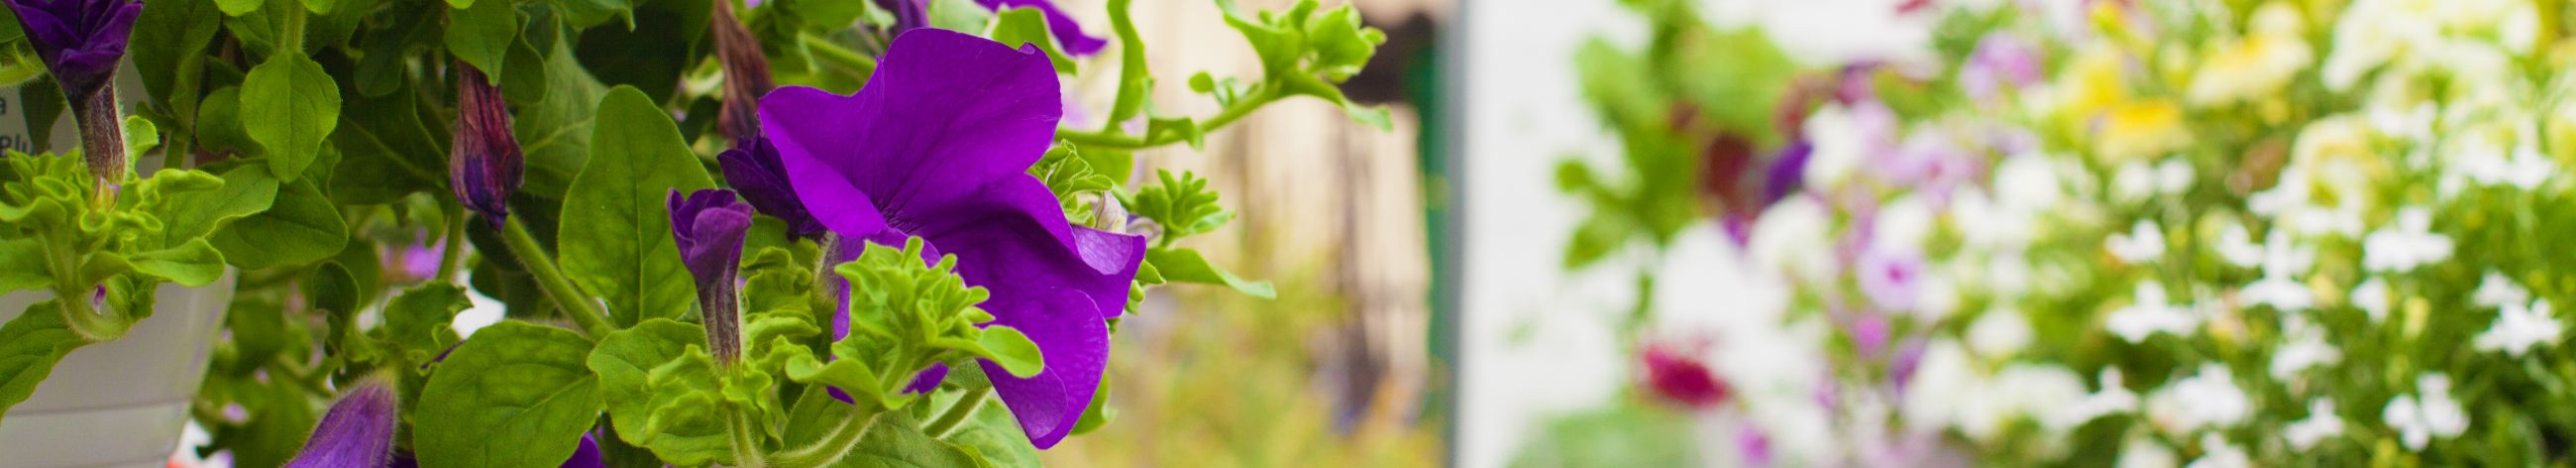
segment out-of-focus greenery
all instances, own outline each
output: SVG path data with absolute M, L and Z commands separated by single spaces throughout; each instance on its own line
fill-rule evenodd
M 1323 293 L 1312 280 L 1281 283 L 1279 299 L 1266 300 L 1204 288 L 1175 290 L 1176 307 L 1128 316 L 1113 347 L 1107 394 L 1113 409 L 1112 423 L 1082 437 L 1082 444 L 1066 444 L 1042 453 L 1049 467 L 1360 467 L 1437 465 L 1442 451 L 1436 419 L 1409 411 L 1418 396 L 1380 394 L 1378 407 L 1405 409 L 1372 411 L 1346 428 L 1335 427 L 1335 406 L 1317 379 L 1318 359 L 1309 343 L 1351 317 L 1348 301 Z

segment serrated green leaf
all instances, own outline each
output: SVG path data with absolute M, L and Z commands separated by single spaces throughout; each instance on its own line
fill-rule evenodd
M 472 0 L 449 0 L 451 7 L 447 12 L 448 24 L 444 34 L 444 45 L 459 59 L 482 71 L 490 79 L 498 81 L 505 76 L 508 52 L 520 31 L 518 12 L 509 1 L 476 2 Z
M 240 91 L 242 124 L 248 136 L 262 147 L 274 175 L 287 182 L 296 182 L 319 157 L 322 144 L 336 127 L 341 103 L 337 84 L 320 64 L 297 52 L 272 57 L 249 72 Z
M 726 427 L 713 416 L 698 418 L 675 416 L 665 417 L 655 426 L 655 400 L 677 398 L 677 395 L 656 396 L 665 392 L 687 392 L 687 388 L 667 389 L 655 388 L 649 375 L 660 367 L 679 360 L 693 348 L 703 349 L 706 340 L 703 329 L 695 325 L 664 319 L 655 319 L 609 334 L 588 357 L 588 365 L 599 377 L 611 422 L 619 436 L 627 442 L 651 450 L 666 461 L 677 464 L 728 457 L 731 444 Z
M 610 91 L 600 105 L 588 164 L 574 180 L 566 202 L 558 243 L 564 268 L 579 284 L 605 298 L 610 314 L 622 325 L 654 318 L 681 317 L 695 302 L 695 285 L 681 261 L 672 235 L 666 200 L 670 190 L 685 192 L 715 186 L 695 154 L 691 152 L 669 115 L 638 90 L 622 86 Z
M 1156 248 L 1148 251 L 1147 262 L 1151 263 L 1165 280 L 1176 282 L 1223 285 L 1252 296 L 1267 299 L 1276 298 L 1276 291 L 1268 281 L 1248 281 L 1210 263 L 1194 249 L 1178 249 Z
M 47 300 L 30 306 L 21 314 L 0 327 L 0 418 L 5 418 L 7 409 L 26 400 L 62 358 L 71 351 L 88 343 L 65 325 L 55 301 Z
M 1021 331 L 1007 326 L 994 325 L 984 328 L 976 343 L 983 349 L 978 354 L 1004 367 L 1006 371 L 1016 377 L 1025 378 L 1033 377 L 1044 370 L 1044 362 L 1039 348 Z
M 426 468 L 500 466 L 555 466 L 572 455 L 583 432 L 590 428 L 602 406 L 599 380 L 584 364 L 593 344 L 571 330 L 516 321 L 505 321 L 479 330 L 437 366 L 423 391 L 416 411 L 412 411 L 414 445 L 420 465 Z
M 336 205 L 315 186 L 312 180 L 282 184 L 272 207 L 260 214 L 238 219 L 219 230 L 211 239 L 213 246 L 221 251 L 226 262 L 245 269 L 256 269 L 274 266 L 307 264 L 331 257 L 345 247 L 348 237 L 348 229 Z

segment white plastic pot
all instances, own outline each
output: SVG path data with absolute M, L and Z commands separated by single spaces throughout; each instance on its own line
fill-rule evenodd
M 234 276 L 228 273 L 215 283 L 198 289 L 167 283 L 159 289 L 154 313 L 116 341 L 86 345 L 68 354 L 25 401 L 9 409 L 0 422 L 0 468 L 165 467 L 189 417 L 188 407 L 208 366 L 211 349 L 234 289 Z M 24 292 L 0 295 L 0 321 L 16 318 L 31 304 L 51 297 L 50 293 Z

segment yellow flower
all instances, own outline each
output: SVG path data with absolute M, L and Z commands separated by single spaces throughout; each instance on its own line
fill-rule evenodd
M 2255 100 L 2274 95 L 2313 62 L 2312 52 L 2301 37 L 2304 27 L 2295 8 L 2279 3 L 2270 3 L 2256 9 L 2253 20 L 2253 34 L 2242 38 L 2222 40 L 2195 73 L 2187 91 L 2188 102 L 2196 105 L 2219 104 Z
M 2183 123 L 2181 108 L 2172 102 L 2160 99 L 2115 104 L 2102 118 L 2096 140 L 2096 153 L 2108 161 L 2156 157 L 2183 147 L 2190 142 L 2191 135 Z

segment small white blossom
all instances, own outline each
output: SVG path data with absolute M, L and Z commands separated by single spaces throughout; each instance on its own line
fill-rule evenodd
M 2250 398 L 2233 380 L 2232 372 L 2224 365 L 2204 362 L 2195 374 L 2181 379 L 2158 391 L 2149 400 L 2151 419 L 2170 433 L 2186 433 L 2205 428 L 2234 426 L 2251 416 L 2253 407 Z
M 2140 220 L 2134 224 L 2129 233 L 2113 233 L 2106 241 L 2106 247 L 2114 257 L 2126 263 L 2137 264 L 2152 260 L 2164 254 L 2166 244 L 2161 228 L 2154 221 Z
M 2131 437 L 2124 442 L 2120 450 L 2120 455 L 2114 465 L 2118 468 L 2172 468 L 2179 465 L 2177 456 L 2172 450 L 2155 442 L 2151 439 L 2133 432 Z
M 2139 342 L 2158 332 L 2187 336 L 2199 322 L 2199 318 L 2186 308 L 2169 303 L 2164 287 L 2156 280 L 2144 280 L 2136 285 L 2134 303 L 2114 311 L 2107 320 L 2106 327 L 2114 334 L 2131 343 Z
M 2087 395 L 2076 403 L 2066 407 L 2052 418 L 2055 426 L 2074 427 L 2103 416 L 2133 412 L 2139 404 L 2139 396 L 2125 388 L 2122 375 L 2117 367 L 2104 367 L 2099 376 L 2100 390 Z
M 2240 267 L 2260 267 L 2264 254 L 2263 245 L 2253 242 L 2249 231 L 2241 225 L 2230 223 L 2220 234 L 2213 247 L 2223 260 Z
M 2423 450 L 2435 437 L 2446 438 L 2456 436 L 2465 432 L 2470 423 L 2468 416 L 2462 407 L 2448 393 L 2450 382 L 2446 375 L 2439 373 L 2426 373 L 2419 377 L 2416 395 L 2401 395 L 2391 400 L 2383 411 L 2382 417 L 2386 424 L 2400 433 L 2402 442 L 2411 450 Z
M 2395 222 L 2369 234 L 2364 240 L 2364 264 L 2366 268 L 2377 271 L 2404 271 L 2447 259 L 2452 254 L 2453 242 L 2447 236 L 2430 232 L 2431 212 L 2418 206 L 2400 209 Z
M 2289 315 L 2284 320 L 2284 336 L 2286 343 L 2276 350 L 2269 368 L 2269 373 L 2277 379 L 2287 380 L 2299 372 L 2315 366 L 2337 363 L 2341 359 L 2340 349 L 2326 343 L 2323 332 L 2301 315 Z
M 2292 423 L 2283 430 L 2283 437 L 2294 450 L 2304 451 L 2329 438 L 2339 436 L 2345 429 L 2345 424 L 2334 412 L 2333 400 L 2329 398 L 2321 398 L 2310 401 L 2310 415 L 2306 418 Z
M 2553 344 L 2559 340 L 2565 326 L 2552 315 L 2550 304 L 2545 299 L 2534 301 L 2527 305 L 2509 304 L 2504 306 L 2490 328 L 2475 337 L 2475 347 L 2481 351 L 2502 351 L 2513 357 L 2522 357 L 2532 349 L 2545 344 Z
M 2201 444 L 2204 454 L 2189 464 L 2185 468 L 2245 468 L 2253 466 L 2250 457 L 2241 449 L 2231 444 L 2217 433 L 2205 433 L 2201 439 Z
M 2371 277 L 2356 286 L 2351 294 L 2351 302 L 2356 306 L 2364 310 L 2373 322 L 2379 322 L 2384 321 L 2390 309 L 2392 300 L 2391 291 L 2383 279 L 2376 277 Z
M 1986 311 L 1970 324 L 1966 335 L 1968 347 L 1979 355 L 1991 358 L 2007 357 L 2029 345 L 2034 338 L 2032 329 L 2018 310 L 1999 308 Z
M 2293 242 L 2285 231 L 2273 230 L 2263 248 L 2262 263 L 2263 276 L 2240 291 L 2245 300 L 2253 304 L 2270 306 L 2281 311 L 2297 311 L 2312 307 L 2316 301 L 2315 293 L 2296 277 L 2304 274 L 2314 265 L 2315 253 L 2313 249 L 2300 247 Z
M 2530 300 L 2530 292 L 2500 272 L 2490 271 L 2483 276 L 2479 285 L 2472 293 L 2472 302 L 2481 307 L 2501 307 L 2511 304 L 2521 304 Z

